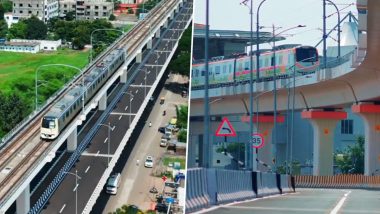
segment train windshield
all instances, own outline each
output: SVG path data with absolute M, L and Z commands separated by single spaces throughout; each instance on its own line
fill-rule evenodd
M 296 58 L 297 62 L 314 62 L 318 61 L 318 56 L 316 48 L 312 47 L 301 47 L 296 49 Z
M 42 127 L 45 128 L 54 129 L 55 127 L 55 118 L 51 117 L 44 117 L 42 121 Z

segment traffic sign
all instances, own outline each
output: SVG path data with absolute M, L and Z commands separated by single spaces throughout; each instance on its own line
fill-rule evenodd
M 166 182 L 167 178 L 165 175 L 163 176 L 162 177 L 163 182 Z
M 263 135 L 259 133 L 255 133 L 254 135 L 253 133 L 251 140 L 252 138 L 252 147 L 258 149 L 263 147 L 264 145 L 264 137 Z
M 215 134 L 217 136 L 222 137 L 220 136 L 231 137 L 235 137 L 236 135 L 236 133 L 233 127 L 227 118 L 223 118 Z

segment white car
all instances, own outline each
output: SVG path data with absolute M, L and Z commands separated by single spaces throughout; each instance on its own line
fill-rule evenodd
M 162 147 L 166 147 L 168 143 L 168 140 L 164 138 L 161 138 L 160 145 Z
M 120 185 L 121 175 L 120 173 L 116 173 L 116 174 L 111 175 L 108 180 L 107 182 L 106 191 L 107 193 L 112 194 L 117 194 L 117 191 Z
M 153 157 L 151 156 L 147 156 L 145 161 L 144 166 L 147 168 L 152 168 L 153 166 Z

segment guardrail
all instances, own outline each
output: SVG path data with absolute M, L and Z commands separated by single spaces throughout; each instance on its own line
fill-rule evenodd
M 303 188 L 347 188 L 370 189 L 380 189 L 380 176 L 367 176 L 360 174 L 340 174 L 342 175 L 324 176 L 311 176 L 306 175 L 302 176 L 295 176 L 295 183 L 296 187 Z
M 217 205 L 261 197 L 278 194 L 294 192 L 295 190 L 291 175 L 282 175 L 273 173 L 257 172 L 237 170 L 228 170 L 216 168 L 193 168 L 187 170 L 186 199 L 186 213 L 191 213 Z

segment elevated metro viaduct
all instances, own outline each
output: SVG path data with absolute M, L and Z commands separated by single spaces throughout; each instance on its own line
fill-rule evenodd
M 349 56 L 349 60 L 336 67 L 320 70 L 308 78 L 300 78 L 296 81 L 295 98 L 295 109 L 301 112 L 303 118 L 310 121 L 313 128 L 313 175 L 333 175 L 333 134 L 337 122 L 347 118 L 347 113 L 342 109 L 349 109 L 363 119 L 365 134 L 365 175 L 370 175 L 380 168 L 379 158 L 380 154 L 380 73 L 378 56 L 380 48 L 380 25 L 377 21 L 380 17 L 380 2 L 372 1 L 358 1 L 357 6 L 359 11 L 358 40 L 358 47 Z M 211 121 L 215 116 L 226 115 L 247 115 L 249 103 L 249 84 L 221 87 L 209 89 L 210 99 L 210 107 Z M 254 112 L 260 112 L 259 120 L 267 121 L 269 129 L 267 133 L 271 136 L 270 126 L 273 122 L 271 114 L 274 109 L 273 93 L 266 93 L 273 91 L 273 81 L 254 83 L 254 97 L 259 96 L 259 105 L 257 110 L 255 102 Z M 280 115 L 287 110 L 287 99 L 288 95 L 286 87 L 292 79 L 277 80 L 277 109 Z M 194 90 L 191 94 L 191 117 L 203 116 L 203 90 Z M 198 129 L 190 130 L 190 134 L 197 132 Z M 270 157 L 274 155 L 268 153 L 263 156 Z M 264 123 L 260 123 L 259 128 Z
M 150 50 L 157 41 L 161 40 L 165 41 L 161 34 L 173 20 L 183 6 L 186 0 L 169 0 L 164 2 L 166 5 L 161 6 L 161 13 L 153 13 L 147 20 L 143 20 L 139 25 L 139 32 L 132 30 L 134 37 L 129 34 L 123 35 L 123 37 L 130 36 L 128 40 L 131 44 L 136 44 L 129 51 L 125 62 L 103 86 L 84 107 L 82 113 L 77 115 L 67 127 L 62 132 L 58 138 L 49 144 L 44 144 L 43 151 L 38 150 L 38 153 L 32 153 L 30 160 L 19 169 L 12 169 L 12 177 L 8 180 L 6 188 L 2 187 L 0 190 L 1 199 L 0 204 L 0 213 L 5 213 L 12 204 L 16 201 L 17 213 L 28 213 L 30 208 L 30 183 L 43 167 L 54 158 L 56 150 L 67 141 L 67 150 L 76 155 L 78 143 L 78 127 L 85 122 L 87 116 L 93 109 L 98 108 L 98 110 L 103 111 L 107 108 L 107 91 L 112 87 L 113 83 L 119 80 L 122 84 L 130 82 L 130 74 L 127 73 L 131 65 L 135 61 L 137 65 L 143 62 L 145 50 Z M 27 141 L 29 150 L 40 142 L 38 126 L 36 132 L 27 131 L 26 135 L 35 134 Z M 22 158 L 26 158 L 30 156 L 18 155 L 8 162 L 13 166 L 17 166 L 17 161 L 23 161 Z M 19 130 L 18 135 L 25 135 L 25 130 L 29 130 L 27 126 L 33 123 L 29 123 L 23 124 L 24 130 Z M 2 181 L 8 178 L 4 177 L 8 174 L 3 172 L 0 177 Z M 171 56 L 175 52 L 166 48 L 166 52 Z M 111 159 L 111 163 L 116 161 L 118 157 Z M 111 173 L 111 166 L 105 173 Z M 178 42 L 169 39 L 165 39 L 169 42 Z M 163 72 L 160 72 L 160 76 L 157 77 L 157 83 Z M 150 90 L 147 95 L 149 96 L 154 90 Z M 129 136 L 132 129 L 125 134 Z M 20 154 L 26 151 L 18 151 Z M 156 87 L 156 83 L 151 87 Z M 39 113 L 37 111 L 36 119 Z M 12 145 L 12 142 L 6 145 Z M 167 66 L 168 62 L 164 64 Z M 138 122 L 133 121 L 134 124 Z M 186 20 L 186 23 L 190 21 Z

